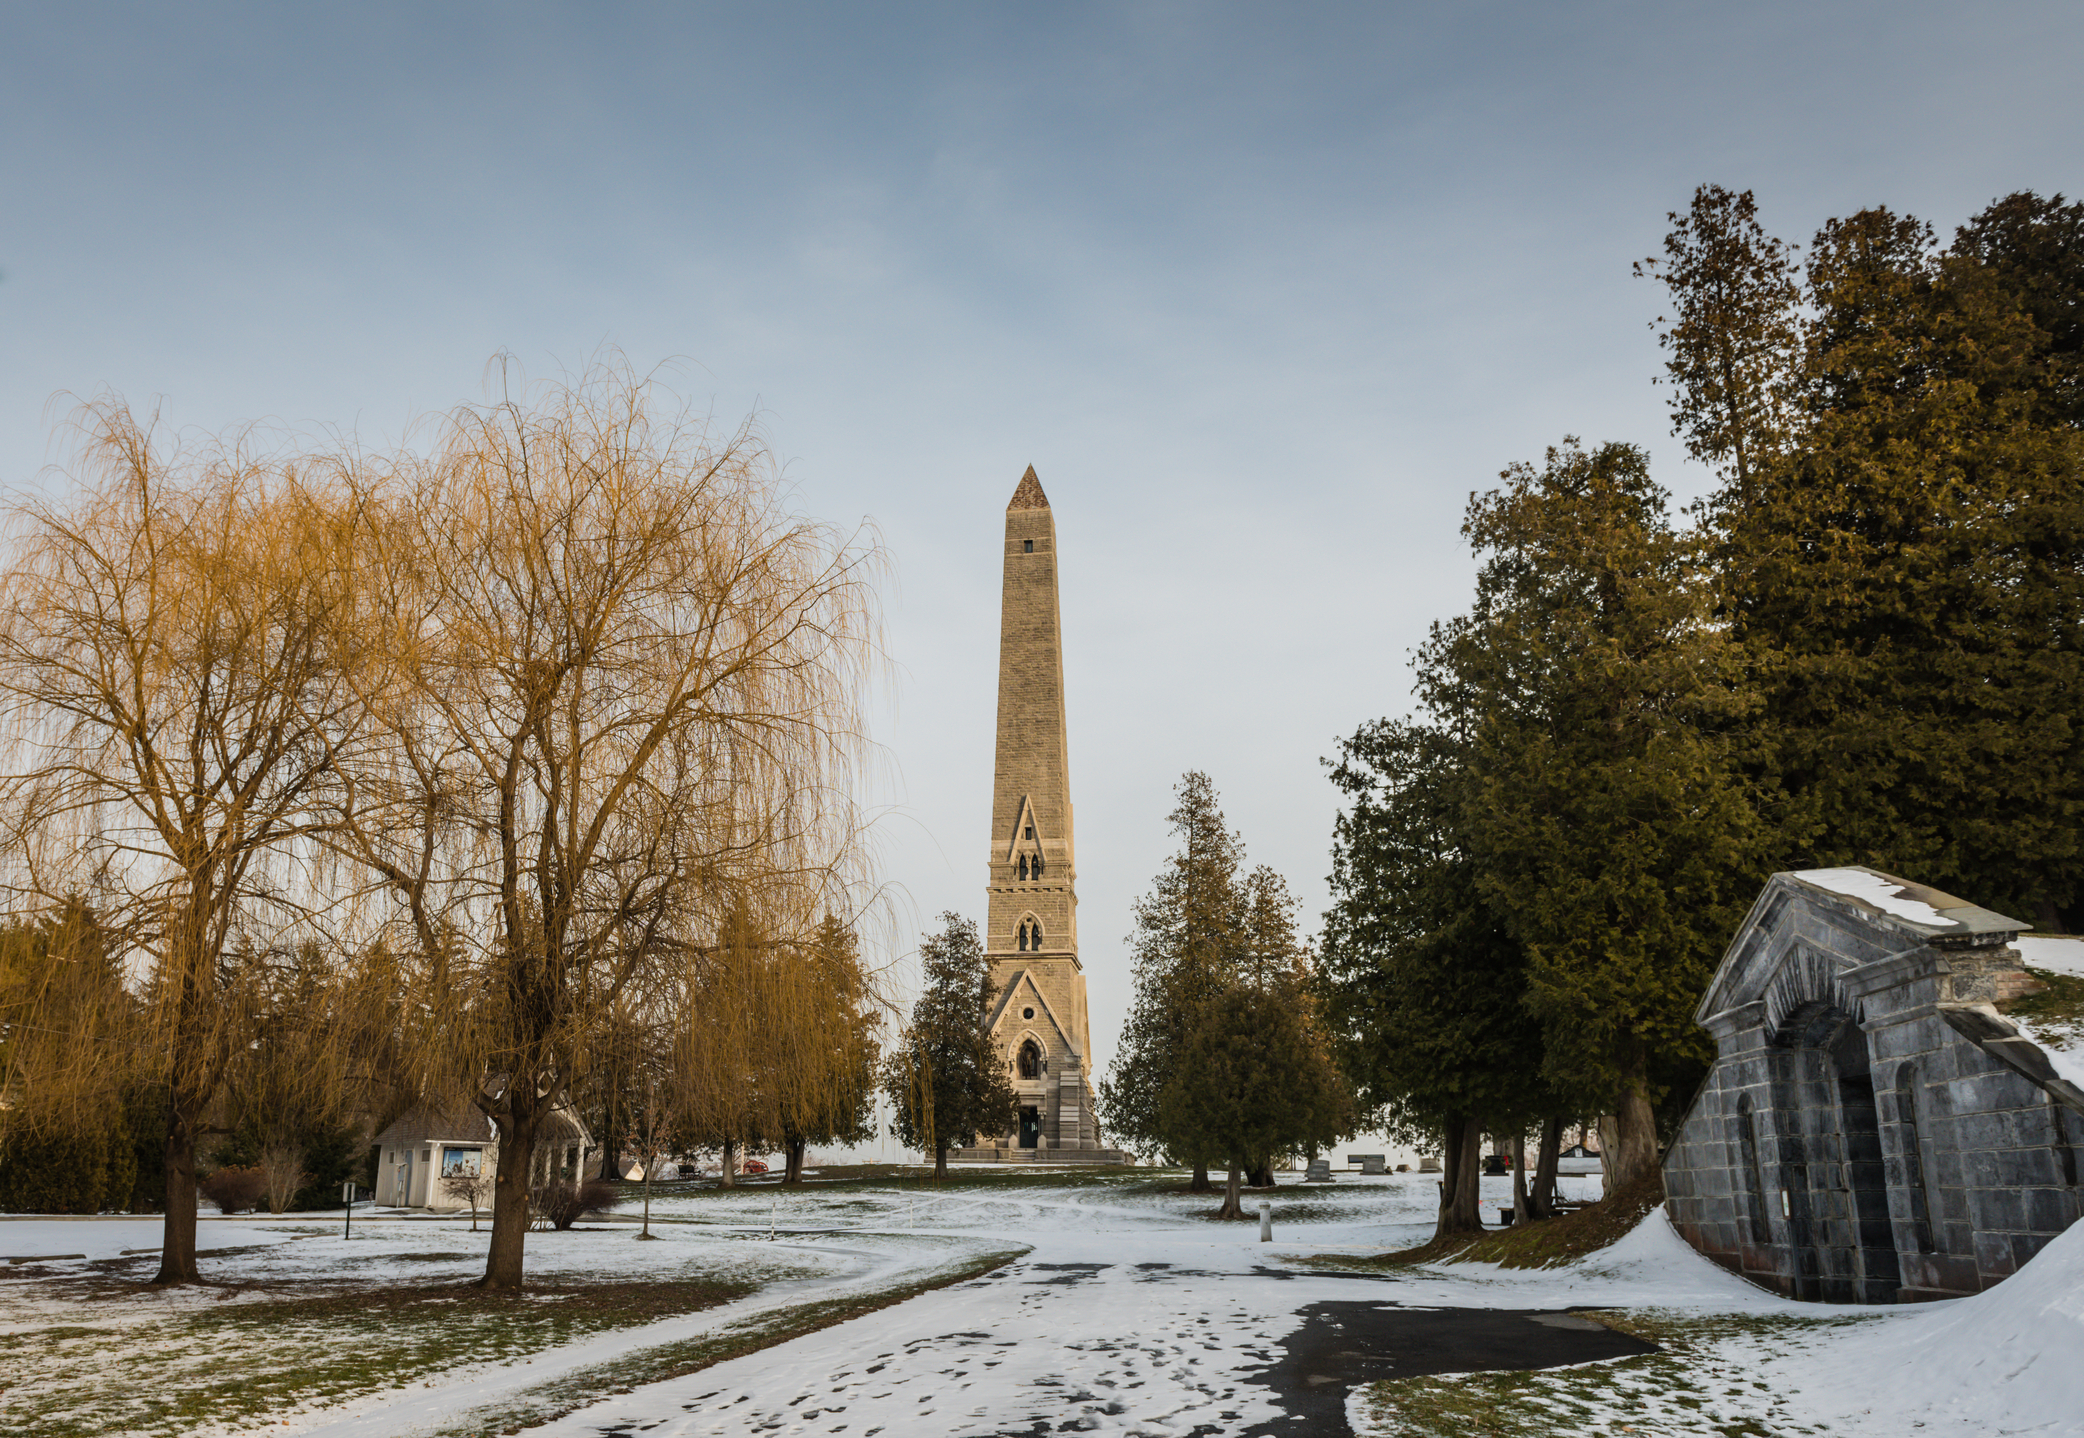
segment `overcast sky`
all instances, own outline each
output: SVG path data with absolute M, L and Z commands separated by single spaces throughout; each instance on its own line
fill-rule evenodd
M 1469 492 L 1566 434 L 1641 442 L 1681 498 L 1697 493 L 1654 390 L 1656 292 L 1628 274 L 1700 181 L 1756 190 L 1768 225 L 1802 240 L 1826 217 L 1881 202 L 1951 226 L 2012 189 L 2080 192 L 2084 9 L 2067 4 L 1806 4 L 470 6 L 8 6 L 0 49 L 0 485 L 51 485 L 53 396 L 112 390 L 206 431 L 251 418 L 352 428 L 369 445 L 396 442 L 413 416 L 483 396 L 487 357 L 505 349 L 542 374 L 617 345 L 640 367 L 681 358 L 680 390 L 730 420 L 756 409 L 808 513 L 878 525 L 897 561 L 887 620 L 900 686 L 879 722 L 891 772 L 880 836 L 913 933 L 944 908 L 983 915 L 1003 508 L 1025 465 L 1037 466 L 1059 526 L 1084 956 L 1103 1066 L 1125 1005 L 1129 906 L 1163 862 L 1170 787 L 1188 767 L 1211 773 L 1253 857 L 1284 871 L 1317 925 L 1335 800 L 1319 762 L 1359 722 L 1407 707 L 1409 653 L 1429 622 L 1464 606 L 1472 565 L 1456 529 Z

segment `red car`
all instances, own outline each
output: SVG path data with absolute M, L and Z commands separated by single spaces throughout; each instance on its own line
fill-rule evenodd
M 756 1158 L 745 1159 L 741 1167 L 741 1172 L 747 1174 L 764 1174 L 770 1171 L 766 1161 Z

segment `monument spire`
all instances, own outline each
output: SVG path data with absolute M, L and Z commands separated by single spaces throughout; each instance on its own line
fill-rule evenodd
M 986 943 L 992 978 L 990 1024 L 993 1038 L 1008 1064 L 1020 1104 L 1016 1132 L 964 1154 L 993 1159 L 1008 1149 L 1074 1150 L 1083 1158 L 1112 1161 L 1120 1156 L 1102 1148 L 1092 1105 L 1086 988 L 1077 948 L 1074 827 L 1070 793 L 1056 532 L 1048 499 L 1031 465 L 1019 481 L 1005 512 L 996 756 L 989 837 Z

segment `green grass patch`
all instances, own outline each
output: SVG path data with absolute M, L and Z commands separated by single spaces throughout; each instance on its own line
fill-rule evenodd
M 396 1288 L 285 1300 L 229 1303 L 127 1328 L 55 1327 L 15 1336 L 0 1352 L 0 1431 L 70 1438 L 116 1430 L 175 1435 L 210 1423 L 236 1427 L 284 1408 L 332 1402 L 421 1380 L 465 1364 L 523 1357 L 603 1332 L 706 1309 L 755 1291 L 755 1281 L 670 1280 L 576 1285 L 540 1284 L 524 1294 L 496 1294 L 461 1285 Z
M 2037 992 L 2016 998 L 1998 1006 L 2003 1013 L 2025 1020 L 2041 1031 L 2067 1039 L 2084 1036 L 2084 977 L 2030 968 L 2030 974 L 2044 986 Z
M 1874 1320 L 1857 1317 L 1812 1318 L 1781 1315 L 1697 1315 L 1650 1311 L 1586 1313 L 1614 1328 L 1659 1344 L 1663 1352 L 1568 1368 L 1424 1377 L 1378 1382 L 1360 1391 L 1368 1431 L 1383 1438 L 1549 1438 L 1555 1434 L 1629 1432 L 1658 1438 L 1789 1438 L 1818 1431 L 1790 1413 L 1781 1396 L 1755 1376 L 1764 1357 L 1816 1339 L 1835 1327 Z
M 1561 1216 L 1473 1234 L 1448 1235 L 1414 1248 L 1370 1256 L 1323 1255 L 1300 1261 L 1316 1266 L 1388 1271 L 1447 1261 L 1479 1261 L 1517 1269 L 1547 1268 L 1572 1263 L 1612 1245 L 1634 1228 L 1664 1197 L 1660 1172 L 1654 1172 L 1645 1179 L 1598 1202 Z

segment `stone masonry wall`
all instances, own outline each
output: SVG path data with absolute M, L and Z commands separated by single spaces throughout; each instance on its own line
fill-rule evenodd
M 1737 986 L 1760 997 L 1707 1018 L 1719 1055 L 1665 1159 L 1670 1220 L 1694 1247 L 1717 1261 L 1789 1296 L 1844 1302 L 1894 1302 L 1971 1294 L 2004 1279 L 2080 1216 L 2077 1145 L 2084 1128 L 2040 1087 L 1992 1057 L 1945 1021 L 1943 1006 L 1984 997 L 1994 972 L 2016 967 L 2016 954 L 2000 945 L 1973 951 L 1915 946 L 1841 907 L 1789 892 L 1764 915 L 1751 950 L 1731 957 L 1752 970 Z

